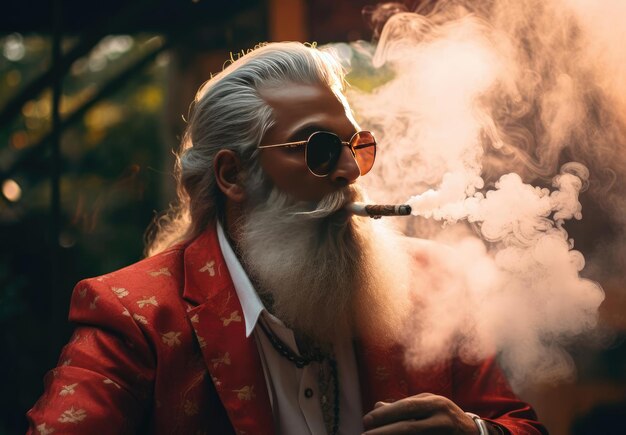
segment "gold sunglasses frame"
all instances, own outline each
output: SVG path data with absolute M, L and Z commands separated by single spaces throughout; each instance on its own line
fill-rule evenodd
M 318 131 L 314 132 L 304 141 L 289 142 L 280 144 L 262 145 L 257 146 L 258 149 L 286 147 L 293 148 L 305 145 L 305 162 L 310 172 L 315 176 L 321 178 L 326 177 L 331 174 L 333 169 L 326 174 L 320 175 L 313 172 L 308 163 L 308 143 L 313 136 L 319 133 L 324 133 L 332 135 L 338 138 L 343 146 L 347 146 L 350 150 L 352 155 L 356 162 L 361 176 L 367 174 L 373 166 L 375 162 L 377 146 L 377 142 L 373 133 L 367 130 L 361 130 L 354 133 L 354 134 L 349 141 L 342 141 L 337 134 L 327 131 Z M 361 169 L 356 158 L 356 150 L 370 146 L 374 146 L 374 154 L 372 164 L 366 172 L 361 172 Z M 352 144 L 356 137 L 364 132 L 371 136 L 374 144 L 370 143 L 353 146 Z

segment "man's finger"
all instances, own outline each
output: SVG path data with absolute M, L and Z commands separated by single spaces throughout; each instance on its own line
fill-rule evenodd
M 366 430 L 375 428 L 406 420 L 417 420 L 427 418 L 444 406 L 441 396 L 428 395 L 421 395 L 403 399 L 396 402 L 377 407 L 363 417 L 363 425 Z

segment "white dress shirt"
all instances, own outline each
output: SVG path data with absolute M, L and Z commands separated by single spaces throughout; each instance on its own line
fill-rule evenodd
M 262 363 L 277 433 L 282 434 L 305 434 L 320 435 L 327 434 L 320 402 L 318 380 L 319 365 L 314 362 L 302 368 L 298 368 L 275 349 L 265 334 L 257 324 L 261 315 L 273 333 L 296 353 L 299 354 L 294 334 L 283 322 L 267 311 L 230 245 L 219 222 L 217 228 L 219 244 L 244 314 L 246 337 L 254 336 Z M 363 432 L 361 399 L 356 362 L 352 342 L 347 341 L 333 344 L 339 380 L 339 433 L 345 435 L 359 434 Z

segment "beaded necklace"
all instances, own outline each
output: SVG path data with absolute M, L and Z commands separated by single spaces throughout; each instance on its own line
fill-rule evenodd
M 330 355 L 325 355 L 318 349 L 316 349 L 308 355 L 299 355 L 294 352 L 264 324 L 262 319 L 258 323 L 268 339 L 276 351 L 291 362 L 295 364 L 297 368 L 302 368 L 314 362 L 320 363 L 319 380 L 320 390 L 324 392 L 320 398 L 320 402 L 324 418 L 325 425 L 330 434 L 335 435 L 338 433 L 339 423 L 339 385 L 337 364 L 334 358 Z M 326 364 L 328 365 L 332 384 L 332 393 L 333 398 L 332 413 L 332 421 L 329 421 L 330 417 L 330 404 L 327 398 L 328 390 L 328 386 L 324 379 L 328 378 L 324 374 Z

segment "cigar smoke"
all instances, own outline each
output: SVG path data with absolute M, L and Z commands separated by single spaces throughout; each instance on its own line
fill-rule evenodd
M 450 1 L 424 1 L 416 12 L 400 4 L 385 4 L 367 11 L 375 28 L 376 42 L 334 46 L 351 67 L 348 98 L 360 122 L 377 133 L 380 156 L 372 172 L 362 179 L 372 199 L 410 204 L 416 217 L 406 229 L 409 234 L 445 240 L 460 253 L 453 267 L 465 284 L 436 291 L 418 287 L 421 311 L 407 340 L 409 360 L 419 366 L 449 356 L 456 347 L 466 359 L 472 360 L 497 352 L 515 384 L 572 375 L 573 365 L 563 346 L 596 326 L 599 306 L 605 296 L 599 283 L 582 277 L 585 260 L 564 228 L 584 215 L 579 198 L 580 192 L 604 214 L 609 225 L 617 229 L 614 245 L 591 251 L 593 279 L 603 279 L 602 258 L 623 249 L 623 224 L 626 129 L 626 28 L 621 24 L 626 16 L 626 3 L 619 0 L 540 0 Z

